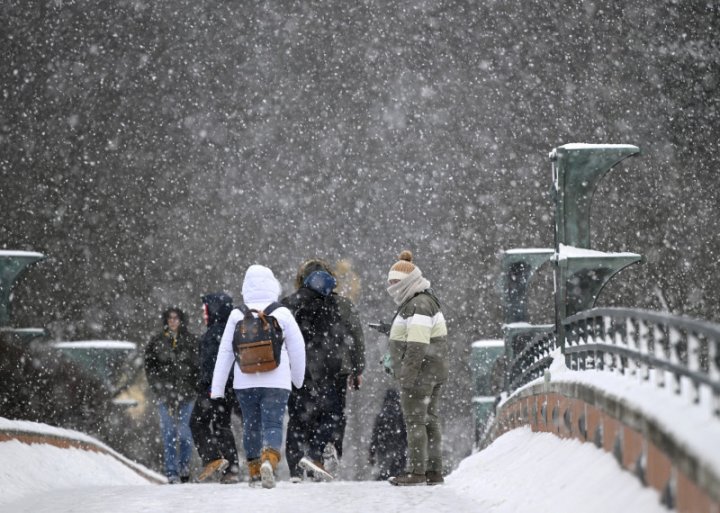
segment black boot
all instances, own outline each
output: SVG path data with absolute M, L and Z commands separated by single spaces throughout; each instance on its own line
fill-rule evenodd
M 426 471 L 425 476 L 427 485 L 439 485 L 445 483 L 441 472 L 437 471 Z

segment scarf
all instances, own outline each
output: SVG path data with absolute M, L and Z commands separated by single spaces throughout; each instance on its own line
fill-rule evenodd
M 395 303 L 399 305 L 414 295 L 425 290 L 430 287 L 430 282 L 422 276 L 420 269 L 417 266 L 413 271 L 400 281 L 387 287 L 387 291 L 393 299 Z

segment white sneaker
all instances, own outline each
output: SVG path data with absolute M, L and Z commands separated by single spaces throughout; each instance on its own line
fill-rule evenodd
M 275 478 L 272 466 L 270 462 L 266 460 L 262 464 L 260 470 L 262 486 L 264 488 L 274 488 L 276 484 L 275 482 Z
M 324 469 L 331 475 L 336 475 L 339 465 L 339 460 L 337 451 L 333 443 L 328 443 L 324 448 L 322 456 L 323 464 Z
M 333 476 L 324 469 L 322 464 L 313 461 L 306 457 L 302 457 L 299 463 L 299 466 L 306 470 L 308 473 L 312 473 L 314 478 L 319 480 L 330 481 L 334 479 Z

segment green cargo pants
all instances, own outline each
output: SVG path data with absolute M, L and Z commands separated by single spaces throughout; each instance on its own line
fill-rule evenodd
M 408 456 L 407 471 L 411 473 L 423 474 L 427 471 L 442 472 L 442 438 L 438 410 L 442 384 L 424 386 L 420 388 L 401 388 L 401 405 L 407 432 L 408 450 Z

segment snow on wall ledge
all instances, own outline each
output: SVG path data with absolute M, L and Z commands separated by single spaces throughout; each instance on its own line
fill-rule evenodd
M 7 465 L 0 465 L 0 482 L 13 485 L 2 490 L 0 504 L 12 502 L 23 494 L 27 487 L 26 481 L 32 482 L 32 490 L 71 488 L 100 484 L 109 485 L 145 485 L 166 483 L 165 477 L 123 456 L 96 439 L 79 432 L 34 422 L 11 420 L 0 417 L 0 461 L 23 461 L 27 463 L 21 474 Z M 70 468 L 52 468 L 54 461 L 67 461 L 67 453 L 71 451 L 76 464 Z M 64 457 L 52 457 L 62 450 Z M 36 449 L 38 445 L 42 446 L 41 452 Z
M 497 415 L 484 443 L 488 443 L 509 430 L 528 425 L 536 432 L 552 433 L 561 438 L 571 438 L 591 443 L 613 454 L 621 468 L 634 474 L 645 485 L 657 490 L 666 506 L 681 512 L 720 513 L 720 422 L 701 409 L 684 403 L 682 398 L 662 390 L 642 386 L 626 377 L 598 371 L 570 371 L 556 364 L 545 380 L 541 378 L 519 389 L 499 405 Z

